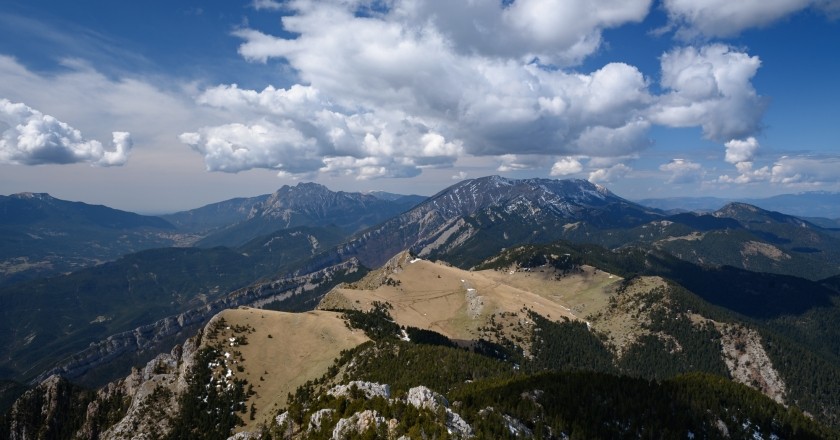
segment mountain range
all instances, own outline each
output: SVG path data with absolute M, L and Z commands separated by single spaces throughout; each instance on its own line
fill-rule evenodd
M 23 193 L 0 197 L 0 286 L 47 276 L 65 273 L 110 261 L 127 254 L 153 248 L 198 246 L 208 248 L 221 245 L 233 247 L 241 246 L 256 238 L 280 230 L 299 226 L 320 227 L 337 227 L 346 235 L 389 218 L 422 201 L 425 197 L 387 194 L 380 196 L 359 193 L 333 192 L 320 184 L 302 183 L 295 186 L 284 186 L 274 193 L 250 198 L 237 198 L 186 211 L 160 216 L 145 216 L 101 206 L 61 200 L 46 194 Z
M 30 381 L 33 387 L 0 422 L 0 435 L 23 439 L 21 432 L 51 432 L 54 438 L 129 438 L 140 427 L 146 435 L 173 438 L 227 438 L 235 428 L 265 437 L 321 438 L 368 417 L 362 430 L 398 437 L 447 432 L 451 436 L 559 438 L 645 436 L 652 432 L 675 432 L 681 437 L 779 438 L 834 438 L 840 425 L 840 336 L 834 324 L 840 317 L 840 232 L 805 219 L 736 202 L 702 213 L 664 211 L 620 198 L 604 187 L 583 180 L 511 179 L 493 176 L 460 182 L 431 197 L 334 192 L 318 184 L 287 185 L 270 195 L 228 201 L 163 217 L 124 216 L 105 211 L 98 223 L 80 217 L 64 227 L 138 229 L 191 247 L 153 249 L 111 257 L 111 261 L 59 276 L 11 282 L 0 288 L 3 310 L 1 380 Z M 351 381 L 392 387 L 391 400 L 376 400 L 353 391 L 343 397 L 329 393 Z M 576 414 L 567 403 L 544 399 L 538 390 L 560 396 L 582 394 L 587 382 L 592 399 L 580 403 L 593 414 Z M 37 224 L 27 210 L 9 207 L 11 230 Z M 636 390 L 637 397 L 657 409 L 642 415 L 615 387 Z M 20 385 L 3 386 L 5 402 L 21 394 Z M 228 391 L 205 394 L 207 380 L 216 381 Z M 412 406 L 412 392 L 440 404 Z M 52 424 L 60 420 L 71 424 L 59 435 Z M 497 400 L 498 393 L 525 396 L 518 400 Z M 98 389 L 95 393 L 70 384 L 68 379 Z M 433 367 L 420 360 L 430 357 L 441 361 Z M 444 394 L 460 403 L 444 405 Z M 710 395 L 725 396 L 714 407 Z
M 20 280 L 31 279 L 46 275 L 67 272 L 144 249 L 175 245 L 179 239 L 175 226 L 162 219 L 113 209 L 103 206 L 61 200 L 42 193 L 23 193 L 0 197 L 0 284 Z
M 764 198 L 743 198 L 733 199 L 710 197 L 685 197 L 657 198 L 637 200 L 639 204 L 667 211 L 673 210 L 682 211 L 716 211 L 728 203 L 737 202 L 753 205 L 769 211 L 776 211 L 803 218 L 820 218 L 826 220 L 840 220 L 840 193 L 820 191 L 813 191 L 794 194 L 785 194 Z M 833 227 L 837 227 L 835 222 Z

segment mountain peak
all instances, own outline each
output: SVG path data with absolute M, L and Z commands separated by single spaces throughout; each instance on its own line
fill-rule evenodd
M 741 202 L 730 202 L 725 205 L 712 214 L 716 217 L 725 217 L 738 219 L 742 219 L 750 217 L 765 216 L 771 213 L 771 212 L 750 204 Z
M 750 204 L 739 202 L 731 202 L 712 214 L 716 217 L 731 218 L 743 223 L 749 224 L 762 223 L 782 223 L 791 224 L 803 227 L 809 227 L 814 225 L 797 217 L 773 211 L 769 211 Z
M 51 200 L 55 199 L 49 194 L 45 193 L 21 192 L 21 193 L 12 194 L 10 197 L 12 198 L 24 200 Z
M 559 213 L 569 214 L 583 208 L 605 205 L 614 202 L 630 203 L 611 193 L 605 188 L 580 179 L 562 180 L 538 178 L 526 179 L 510 179 L 498 176 L 489 176 L 461 182 L 446 189 L 434 196 L 426 202 L 446 211 L 457 211 L 464 214 L 492 206 L 512 206 L 524 204 L 539 211 L 547 209 Z

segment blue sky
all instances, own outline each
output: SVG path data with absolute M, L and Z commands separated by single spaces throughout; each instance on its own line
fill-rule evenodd
M 234 197 L 261 194 L 298 181 L 318 181 L 335 190 L 431 194 L 461 179 L 491 175 L 589 179 L 627 198 L 686 196 L 754 197 L 813 190 L 840 191 L 840 88 L 835 80 L 840 77 L 840 3 L 836 0 L 725 1 L 721 0 L 535 0 L 495 1 L 377 0 L 163 2 L 8 0 L 0 3 L 0 194 L 30 191 L 144 212 L 169 212 Z

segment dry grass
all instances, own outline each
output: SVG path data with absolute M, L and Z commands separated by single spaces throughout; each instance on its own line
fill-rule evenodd
M 336 288 L 322 302 L 321 308 L 351 308 L 367 310 L 374 301 L 390 303 L 393 307 L 391 313 L 397 323 L 433 330 L 455 340 L 474 340 L 480 335 L 479 328 L 486 325 L 491 315 L 503 312 L 518 312 L 524 307 L 556 320 L 561 318 L 580 319 L 590 310 L 602 308 L 608 301 L 608 286 L 621 280 L 617 277 L 586 267 L 583 273 L 557 279 L 553 269 L 529 272 L 487 271 L 472 272 L 424 260 L 410 261 L 404 258 L 400 264 L 390 267 L 387 273 L 377 273 L 370 277 L 382 280 L 389 278 L 397 285 L 382 284 L 377 287 L 362 283 L 363 288 Z
M 649 308 L 642 310 L 640 300 L 643 295 L 657 288 L 665 288 L 668 284 L 660 277 L 639 277 L 627 286 L 623 294 L 615 296 L 616 300 L 613 305 L 608 305 L 600 310 L 591 318 L 593 327 L 607 335 L 611 344 L 619 357 L 635 342 L 642 336 L 651 333 L 644 326 L 650 323 Z
M 231 348 L 242 353 L 244 372 L 237 373 L 237 377 L 246 379 L 257 393 L 246 402 L 249 407 L 253 403 L 256 408 L 255 420 L 250 420 L 247 414 L 242 417 L 247 426 L 241 427 L 237 431 L 252 431 L 257 429 L 258 424 L 270 422 L 278 409 L 286 404 L 287 395 L 307 381 L 322 376 L 342 350 L 353 348 L 369 339 L 361 332 L 349 330 L 337 312 L 317 311 L 301 313 L 288 313 L 249 308 L 224 310 L 218 317 L 223 318 L 232 329 L 237 326 L 253 328 L 250 333 L 245 333 L 249 344 Z M 220 331 L 216 341 L 222 341 L 233 335 L 233 330 Z

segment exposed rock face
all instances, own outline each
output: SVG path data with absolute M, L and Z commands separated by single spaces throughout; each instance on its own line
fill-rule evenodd
M 165 435 L 169 430 L 168 419 L 178 411 L 177 397 L 186 389 L 185 373 L 192 365 L 192 357 L 197 347 L 197 340 L 190 340 L 184 347 L 178 346 L 169 353 L 158 356 L 141 369 L 134 369 L 126 378 L 109 384 L 96 392 L 86 391 L 73 385 L 59 376 L 53 375 L 25 394 L 14 405 L 11 413 L 9 439 L 20 440 L 58 438 L 60 431 L 65 435 L 72 432 L 75 439 L 150 439 Z M 103 426 L 103 420 L 112 423 L 117 422 L 112 426 Z M 33 411 L 33 406 L 39 407 L 41 411 Z
M 336 411 L 332 409 L 321 409 L 313 414 L 310 418 L 309 423 L 307 430 L 310 432 L 320 430 L 325 419 L 331 418 Z
M 352 434 L 359 433 L 363 433 L 370 429 L 375 429 L 386 424 L 386 419 L 380 415 L 376 410 L 366 410 L 355 414 L 348 418 L 343 418 L 339 420 L 334 429 L 331 438 L 334 440 L 343 440 L 349 438 Z
M 134 369 L 131 374 L 121 382 L 131 400 L 130 406 L 124 417 L 102 435 L 102 439 L 150 439 L 168 433 L 170 428 L 168 421 L 179 411 L 178 398 L 187 388 L 186 375 L 194 363 L 194 357 L 199 345 L 200 337 L 188 340 L 183 347 L 175 347 L 170 354 L 161 354 L 151 361 L 142 369 Z
M 76 400 L 70 384 L 57 376 L 51 376 L 34 389 L 28 391 L 16 401 L 11 410 L 9 440 L 27 440 L 53 436 L 57 435 L 57 427 L 55 423 L 50 423 L 56 419 L 58 408 Z
M 227 440 L 257 440 L 261 437 L 258 433 L 246 432 L 239 432 L 230 437 L 229 436 Z
M 786 386 L 776 370 L 763 347 L 760 335 L 754 330 L 739 325 L 719 324 L 718 327 L 722 333 L 721 345 L 724 361 L 732 377 L 736 381 L 756 389 L 779 403 L 784 404 L 785 400 Z
M 407 403 L 419 409 L 428 409 L 436 412 L 443 408 L 446 414 L 446 427 L 449 433 L 459 438 L 465 438 L 473 436 L 473 431 L 470 425 L 458 414 L 452 411 L 449 407 L 449 403 L 445 397 L 435 392 L 424 386 L 419 386 L 410 389 L 407 394 L 406 399 Z
M 428 409 L 435 411 L 442 407 L 448 407 L 449 404 L 445 397 L 435 392 L 424 386 L 419 386 L 410 389 L 407 394 L 406 400 L 408 404 L 421 409 Z
M 378 396 L 386 399 L 390 398 L 390 386 L 387 384 L 383 384 L 361 381 L 352 381 L 346 385 L 337 385 L 329 390 L 326 394 L 336 397 L 346 397 L 351 396 L 351 392 L 354 388 L 360 392 L 364 393 L 366 398 L 370 399 Z

